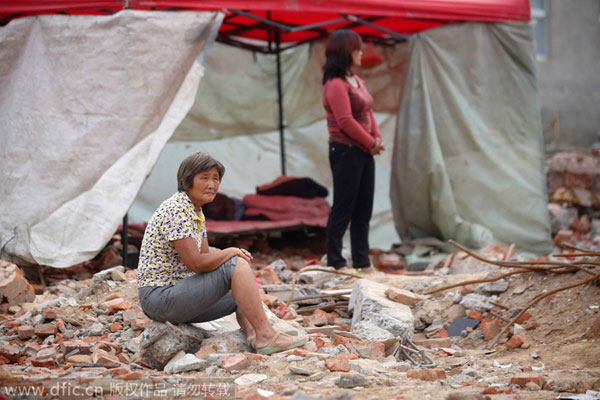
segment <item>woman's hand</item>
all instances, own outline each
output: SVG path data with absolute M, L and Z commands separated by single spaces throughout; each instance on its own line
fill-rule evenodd
M 247 261 L 250 265 L 253 258 L 250 252 L 242 248 L 231 247 L 231 248 L 226 249 L 231 252 L 232 256 L 236 256 L 240 257 L 246 261 Z
M 385 149 L 385 145 L 383 141 L 380 137 L 377 137 L 373 146 L 370 150 L 370 154 L 373 155 L 378 155 L 382 153 Z

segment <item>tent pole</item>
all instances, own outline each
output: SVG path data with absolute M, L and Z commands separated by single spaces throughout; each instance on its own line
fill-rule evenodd
M 282 100 L 283 94 L 282 94 L 281 71 L 280 46 L 281 39 L 279 30 L 275 32 L 276 44 L 277 79 L 278 100 L 279 118 L 280 146 L 281 166 L 281 174 L 286 176 L 285 155 L 284 130 L 283 104 Z
M 127 212 L 123 218 L 122 226 L 121 239 L 121 240 L 123 248 L 122 251 L 122 265 L 127 268 L 128 256 L 128 214 Z

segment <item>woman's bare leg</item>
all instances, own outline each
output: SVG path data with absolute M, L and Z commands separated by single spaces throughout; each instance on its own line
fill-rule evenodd
M 248 341 L 249 346 L 251 341 L 256 335 L 254 329 L 244 314 L 242 310 L 238 306 L 238 309 L 236 313 L 236 318 L 241 328 L 244 332 L 248 340 Z
M 248 263 L 240 257 L 238 257 L 231 285 L 234 300 L 245 317 L 254 329 L 256 336 L 256 347 L 261 348 L 268 344 L 277 333 L 270 324 L 263 309 L 262 302 L 254 279 L 254 275 Z M 290 336 L 285 334 L 281 334 L 276 341 L 276 345 L 281 346 L 290 345 L 297 342 L 299 338 Z

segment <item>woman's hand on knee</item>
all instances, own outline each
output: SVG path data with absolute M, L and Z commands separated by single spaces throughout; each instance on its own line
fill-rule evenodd
M 232 257 L 237 256 L 243 259 L 250 264 L 253 258 L 250 252 L 242 248 L 238 248 L 232 247 L 227 250 L 233 251 L 232 252 Z

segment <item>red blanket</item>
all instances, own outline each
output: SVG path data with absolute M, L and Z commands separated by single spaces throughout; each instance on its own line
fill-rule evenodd
M 292 196 L 285 196 L 263 195 L 249 194 L 244 197 L 243 202 L 245 207 L 244 218 L 247 219 L 265 217 L 270 220 L 277 221 L 301 218 L 311 218 L 328 217 L 330 210 L 330 206 L 324 198 L 319 197 L 308 199 Z

